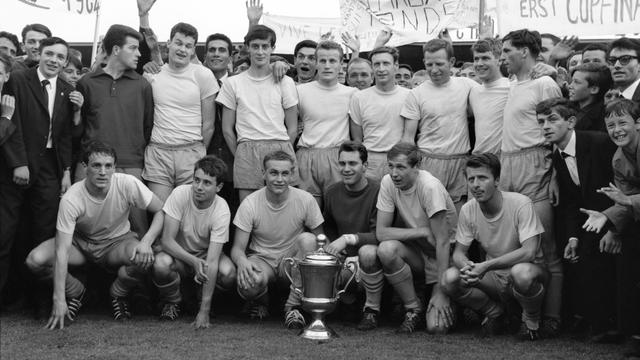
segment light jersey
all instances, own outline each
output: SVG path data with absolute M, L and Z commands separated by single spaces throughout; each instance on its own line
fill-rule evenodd
M 562 96 L 560 89 L 554 80 L 547 76 L 544 76 L 537 79 L 531 79 L 518 82 L 512 82 L 507 102 L 505 106 L 504 113 L 502 144 L 501 151 L 512 152 L 542 144 L 545 142 L 540 126 L 538 125 L 535 108 L 539 102 L 550 98 Z
M 526 196 L 515 192 L 502 192 L 503 202 L 501 212 L 493 218 L 489 219 L 483 214 L 476 199 L 469 200 L 461 209 L 456 236 L 456 241 L 468 247 L 474 239 L 478 241 L 487 254 L 487 259 L 493 259 L 520 248 L 525 240 L 544 232 L 543 226 L 535 212 L 532 201 Z M 543 254 L 540 246 L 536 254 L 535 263 L 543 263 Z
M 295 237 L 304 231 L 305 227 L 309 229 L 314 229 L 322 224 L 324 220 L 318 205 L 313 196 L 305 191 L 290 186 L 287 200 L 278 207 L 274 207 L 266 198 L 266 188 L 259 189 L 246 197 L 239 207 L 233 222 L 239 229 L 251 234 L 249 249 L 259 254 L 267 255 L 276 258 L 285 253 L 294 245 Z
M 298 85 L 297 89 L 299 101 L 299 115 L 303 123 L 303 131 L 297 146 L 307 148 L 324 148 L 337 147 L 343 142 L 349 139 L 349 103 L 353 94 L 357 93 L 358 89 L 339 84 L 329 87 L 323 86 L 317 81 Z
M 275 140 L 290 141 L 284 121 L 284 110 L 298 105 L 298 98 L 295 84 L 291 78 L 287 76 L 283 77 L 280 82 L 276 82 L 271 74 L 261 78 L 254 78 L 249 75 L 249 70 L 230 77 L 223 83 L 222 89 L 216 100 L 220 104 L 236 112 L 235 128 L 238 142 L 261 140 Z
M 382 179 L 377 204 L 377 210 L 392 213 L 396 211 L 408 228 L 430 227 L 429 219 L 435 214 L 441 211 L 445 211 L 449 237 L 451 242 L 455 242 L 455 231 L 457 223 L 457 213 L 453 202 L 447 191 L 440 181 L 428 172 L 420 169 L 414 186 L 407 190 L 401 190 L 396 187 L 389 175 L 385 175 Z M 437 244 L 432 243 L 433 247 Z
M 379 152 L 387 152 L 397 143 L 401 141 L 404 125 L 404 121 L 400 114 L 402 108 L 406 100 L 410 90 L 400 86 L 396 86 L 392 91 L 386 92 L 379 90 L 375 85 L 364 90 L 359 91 L 354 94 L 351 100 L 350 107 L 350 115 L 353 122 L 362 127 L 363 135 L 363 144 L 368 151 Z
M 502 77 L 490 83 L 483 83 L 482 86 L 472 88 L 469 97 L 469 102 L 473 111 L 475 122 L 475 129 L 476 139 L 473 153 L 483 153 L 487 152 L 497 154 L 500 152 L 502 139 L 503 114 L 510 88 L 510 84 L 507 78 Z
M 205 209 L 201 209 L 197 208 L 193 200 L 192 189 L 192 185 L 181 185 L 174 189 L 164 204 L 163 211 L 172 218 L 180 222 L 179 226 L 179 230 L 175 240 L 181 246 L 189 253 L 198 257 L 201 257 L 207 253 L 210 243 L 216 243 L 223 244 L 229 241 L 229 235 L 230 211 L 226 201 L 221 197 L 216 195 L 211 205 Z
M 130 232 L 130 224 L 128 219 L 131 205 L 140 209 L 146 209 L 152 201 L 153 193 L 140 181 L 131 175 L 120 173 L 114 173 L 111 178 L 110 186 L 105 199 L 98 199 L 89 194 L 85 186 L 86 179 L 72 185 L 62 198 L 59 205 L 56 228 L 60 232 L 67 234 L 77 233 L 83 238 L 89 241 L 98 242 L 115 238 Z
M 201 65 L 191 63 L 183 69 L 174 70 L 167 64 L 163 65 L 160 72 L 156 74 L 144 73 L 145 77 L 152 86 L 154 105 L 154 122 L 151 137 L 151 142 L 170 145 L 180 145 L 194 142 L 203 141 L 202 130 L 202 114 L 201 101 L 219 92 L 219 86 L 212 72 L 208 69 Z
M 435 86 L 429 79 L 417 87 L 411 90 L 403 107 L 400 114 L 409 121 L 418 121 L 418 138 L 417 145 L 423 152 L 439 154 L 460 154 L 467 153 L 470 149 L 467 114 L 469 92 L 472 88 L 480 86 L 476 81 L 463 77 L 452 77 L 447 83 L 441 86 Z

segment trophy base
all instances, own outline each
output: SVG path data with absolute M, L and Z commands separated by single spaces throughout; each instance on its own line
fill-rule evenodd
M 339 337 L 339 336 L 320 319 L 314 319 L 308 327 L 302 330 L 299 336 L 306 339 L 313 340 L 324 341 Z

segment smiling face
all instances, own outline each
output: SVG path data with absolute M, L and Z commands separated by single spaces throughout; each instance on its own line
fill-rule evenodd
M 338 165 L 339 163 L 340 174 L 342 178 L 343 183 L 348 186 L 354 186 L 360 183 L 363 179 L 365 175 L 366 169 L 366 163 L 363 163 L 360 157 L 360 153 L 357 151 L 342 151 L 339 156 Z
M 40 48 L 40 43 L 43 39 L 48 38 L 46 34 L 32 30 L 31 30 L 26 33 L 24 40 L 23 50 L 26 54 L 28 60 L 35 62 L 39 61 L 40 57 L 40 53 L 39 46 Z
M 396 76 L 396 72 L 398 69 L 398 63 L 394 61 L 393 55 L 386 53 L 377 53 L 372 56 L 371 60 L 373 68 L 375 80 L 377 85 L 383 86 L 395 81 Z
M 500 69 L 499 60 L 493 53 L 489 51 L 490 52 L 474 52 L 474 67 L 476 76 L 481 82 L 485 83 L 494 81 L 501 77 Z
M 266 164 L 266 168 L 263 173 L 263 175 L 266 185 L 267 190 L 274 195 L 280 195 L 286 192 L 288 189 L 289 184 L 294 171 L 294 164 L 287 160 L 269 160 Z
M 411 79 L 412 75 L 410 70 L 406 68 L 399 68 L 395 74 L 395 78 L 397 85 L 410 89 L 412 88 Z M 375 72 L 375 67 L 374 70 Z
M 315 76 L 316 70 L 316 49 L 311 47 L 303 47 L 298 50 L 294 59 L 294 65 L 297 71 L 299 81 L 305 82 L 312 81 Z
M 445 49 L 440 49 L 435 52 L 426 51 L 424 54 L 424 60 L 425 68 L 433 84 L 437 85 L 441 85 L 445 84 L 449 81 L 454 59 L 453 58 L 449 58 Z
M 229 64 L 231 60 L 231 55 L 228 49 L 228 44 L 223 40 L 216 39 L 210 41 L 207 45 L 207 51 L 205 57 L 205 65 L 215 73 L 227 71 Z
M 71 62 L 69 62 L 60 74 L 60 77 L 75 88 L 78 81 L 82 76 L 82 72 L 81 69 L 76 68 Z
M 51 78 L 57 76 L 62 70 L 66 64 L 67 61 L 68 49 L 65 45 L 61 44 L 55 44 L 43 47 L 40 58 L 39 67 L 42 74 L 47 78 Z
M 168 57 L 170 66 L 177 68 L 183 68 L 189 65 L 192 56 L 195 52 L 195 38 L 191 36 L 187 36 L 179 32 L 176 32 L 168 44 Z
M 495 179 L 490 169 L 487 167 L 481 166 L 483 167 L 466 167 L 465 172 L 469 191 L 476 200 L 480 203 L 485 203 L 491 200 L 498 189 L 498 179 Z
M 349 66 L 348 71 L 348 75 L 347 79 L 349 86 L 355 87 L 361 90 L 368 88 L 372 85 L 373 81 L 372 73 L 372 69 L 367 63 L 363 62 L 359 62 L 357 63 L 353 63 Z
M 341 65 L 341 58 L 340 51 L 336 49 L 318 49 L 316 57 L 317 62 L 315 67 L 318 74 L 318 82 L 327 85 L 331 85 L 337 83 Z
M 639 125 L 630 115 L 625 113 L 624 115 L 612 114 L 605 118 L 605 125 L 608 133 L 612 141 L 619 147 L 625 147 L 636 143 L 638 135 L 638 129 Z

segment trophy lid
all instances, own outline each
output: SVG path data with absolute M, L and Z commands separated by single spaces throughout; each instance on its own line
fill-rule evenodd
M 320 265 L 334 265 L 338 263 L 338 258 L 321 250 L 308 254 L 305 258 L 305 262 Z

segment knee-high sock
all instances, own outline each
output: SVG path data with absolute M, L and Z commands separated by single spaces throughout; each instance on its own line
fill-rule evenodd
M 136 286 L 142 279 L 143 275 L 142 271 L 137 268 L 137 266 L 132 265 L 130 266 L 121 266 L 118 271 L 118 275 L 116 279 L 113 283 L 110 290 L 110 295 L 113 297 L 125 297 L 129 294 L 130 290 Z
M 546 295 L 544 299 L 544 316 L 560 320 L 561 316 L 562 298 L 563 276 L 564 278 L 561 260 L 558 259 L 548 264 L 548 269 L 550 273 L 550 276 L 546 290 Z
M 360 277 L 363 285 L 365 289 L 366 296 L 366 300 L 364 306 L 376 311 L 380 311 L 381 298 L 384 282 L 384 278 L 382 270 L 372 273 L 366 273 L 361 270 L 360 273 Z
M 541 313 L 541 309 L 545 293 L 544 285 L 538 284 L 533 286 L 534 294 L 530 296 L 526 296 L 513 289 L 513 294 L 515 298 L 519 303 L 523 309 L 522 318 L 528 328 L 532 330 L 537 330 L 539 327 Z
M 180 286 L 181 280 L 180 275 L 176 272 L 172 271 L 168 277 L 162 280 L 168 280 L 168 282 L 160 281 L 156 279 L 153 280 L 154 285 L 157 287 L 159 295 L 161 301 L 178 304 L 182 301 L 182 298 L 180 290 Z
M 500 304 L 490 298 L 486 293 L 479 289 L 472 287 L 462 291 L 462 292 L 458 297 L 454 297 L 455 301 L 463 305 L 481 313 L 488 318 L 496 318 L 503 314 L 504 310 Z
M 290 271 L 292 279 L 292 283 L 290 285 L 290 289 L 289 294 L 284 307 L 285 311 L 289 311 L 293 308 L 301 306 L 301 295 L 295 289 L 301 290 L 302 286 L 301 276 L 299 267 L 296 265 L 293 266 L 291 266 Z
M 389 282 L 394 288 L 396 292 L 402 300 L 406 310 L 421 310 L 422 306 L 416 294 L 413 284 L 413 279 L 410 267 L 405 264 L 398 272 L 391 274 L 385 274 L 385 276 Z
M 65 281 L 65 295 L 67 299 L 72 298 L 76 298 L 80 296 L 86 287 L 75 277 L 68 272 Z M 34 271 L 34 275 L 36 276 L 38 281 L 42 282 L 44 284 L 46 283 L 51 284 L 53 279 L 53 267 L 44 267 L 38 271 Z

